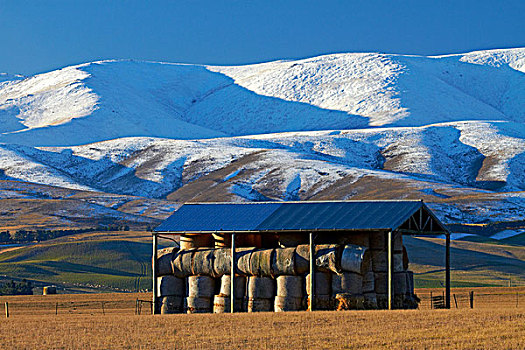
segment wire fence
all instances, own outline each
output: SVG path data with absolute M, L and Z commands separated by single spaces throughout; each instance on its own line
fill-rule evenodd
M 478 290 L 474 288 L 472 289 L 451 290 L 450 305 L 451 308 L 463 309 L 472 308 L 478 309 L 499 307 L 500 308 L 525 308 L 525 288 L 516 289 L 512 288 L 505 290 L 500 289 L 492 291 L 485 289 Z M 445 299 L 444 290 L 434 290 L 432 291 L 424 291 L 416 292 L 421 301 L 418 309 L 433 309 L 440 308 L 439 303 L 440 299 Z

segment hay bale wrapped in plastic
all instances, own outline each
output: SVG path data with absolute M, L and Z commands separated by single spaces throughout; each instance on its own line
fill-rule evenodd
M 244 248 L 236 249 L 235 255 L 236 263 L 236 274 L 248 276 L 251 275 L 251 266 L 250 261 L 251 255 L 257 248 L 250 247 Z
M 366 247 L 355 245 L 345 245 L 342 251 L 341 258 L 341 269 L 346 272 L 352 272 L 360 274 L 363 274 L 367 271 L 370 264 L 370 253 Z
M 201 297 L 189 296 L 183 300 L 185 300 L 184 305 L 184 309 L 188 314 L 195 313 L 212 313 L 212 298 L 206 297 Z
M 363 279 L 362 275 L 356 273 L 350 272 L 346 272 L 339 274 L 332 274 L 332 293 L 333 295 L 342 293 L 346 294 L 361 295 L 363 290 L 362 289 Z
M 157 295 L 160 297 L 168 296 L 172 296 L 185 297 L 186 285 L 185 279 L 176 277 L 172 275 L 162 276 L 157 278 Z
M 276 248 L 273 253 L 271 257 L 271 271 L 274 276 L 285 275 L 296 275 L 295 266 L 295 248 Z
M 315 272 L 315 296 L 321 295 L 325 295 L 327 296 L 331 294 L 332 273 L 328 272 Z M 306 293 L 309 294 L 310 292 L 310 276 L 308 273 L 305 277 L 305 285 Z
M 274 304 L 274 309 L 276 312 L 285 311 L 296 311 L 302 309 L 304 291 L 303 276 L 295 276 L 281 275 L 276 278 L 277 292 L 276 291 L 277 296 L 275 297 Z
M 244 276 L 235 276 L 234 283 L 234 294 L 235 298 L 244 298 L 246 294 L 246 286 L 247 278 Z M 231 296 L 231 275 L 223 275 L 221 278 L 221 283 L 219 295 L 224 296 Z
M 341 246 L 337 245 L 332 245 L 324 244 L 315 246 L 315 262 L 316 270 L 320 271 L 337 273 L 341 272 L 340 261 L 341 263 Z M 309 245 L 301 245 L 295 248 L 295 274 L 299 275 L 304 274 L 309 272 Z
M 273 311 L 273 307 L 274 299 L 272 298 L 267 299 L 257 298 L 247 298 L 246 303 L 247 304 L 246 308 L 247 312 L 264 312 Z
M 375 276 L 373 271 L 367 271 L 363 276 L 363 285 L 362 287 L 363 293 L 375 292 Z
M 214 268 L 214 260 L 215 258 L 214 253 L 214 249 L 210 248 L 201 248 L 195 250 L 192 256 L 192 260 L 191 267 L 192 275 L 203 275 L 216 276 Z
M 252 251 L 249 261 L 250 261 L 250 266 L 249 271 L 250 275 L 259 276 L 265 276 L 269 277 L 272 276 L 272 266 L 274 253 L 274 249 L 259 249 Z
M 269 277 L 250 276 L 248 279 L 247 302 L 247 312 L 272 311 L 273 309 L 273 304 L 275 292 L 275 280 Z
M 193 274 L 192 268 L 193 256 L 196 250 L 190 249 L 192 250 L 179 250 L 175 255 L 174 253 L 172 264 L 173 274 L 178 277 L 185 277 L 189 276 Z
M 174 314 L 181 313 L 183 310 L 183 303 L 184 297 L 180 296 L 165 296 L 161 298 L 161 304 L 160 311 L 161 309 L 161 314 Z
M 215 292 L 215 279 L 209 276 L 188 276 L 188 296 L 193 297 L 204 297 L 210 299 L 214 296 Z
M 174 255 L 179 249 L 174 247 L 169 247 L 163 249 L 157 250 L 157 275 L 160 276 L 169 275 L 173 274 L 172 261 Z
M 214 247 L 214 242 L 212 234 L 187 234 L 182 236 L 181 234 L 179 243 L 180 245 L 180 249 L 183 250 L 199 248 L 204 247 Z
M 407 281 L 406 272 L 395 272 L 393 275 L 393 293 L 396 295 L 406 295 L 407 293 Z
M 253 298 L 270 299 L 274 297 L 275 293 L 275 280 L 269 277 L 249 276 L 248 279 L 248 286 L 247 295 L 249 298 Z
M 217 295 L 215 297 L 214 295 L 213 310 L 214 313 L 231 313 L 231 300 L 229 296 Z M 244 298 L 236 298 L 234 302 L 234 312 L 240 312 L 244 311 Z

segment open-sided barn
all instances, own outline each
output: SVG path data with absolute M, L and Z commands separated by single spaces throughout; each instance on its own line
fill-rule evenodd
M 210 203 L 185 203 L 153 232 L 153 250 L 154 310 L 169 313 L 173 312 L 278 311 L 309 309 L 417 308 L 418 300 L 413 291 L 413 275 L 409 268 L 408 256 L 403 244 L 403 235 L 445 235 L 445 306 L 450 308 L 450 233 L 422 201 L 404 200 L 384 201 L 312 201 L 290 202 Z M 157 249 L 158 237 L 180 235 L 180 248 Z

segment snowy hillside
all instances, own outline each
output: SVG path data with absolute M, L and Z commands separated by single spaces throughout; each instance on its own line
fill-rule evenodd
M 525 49 L 506 49 L 433 57 L 374 54 L 336 54 L 294 61 L 279 61 L 246 66 L 220 67 L 129 61 L 103 61 L 84 64 L 26 78 L 0 75 L 0 179 L 39 183 L 67 188 L 181 201 L 196 200 L 263 200 L 379 198 L 422 198 L 432 203 L 446 222 L 478 222 L 525 219 Z

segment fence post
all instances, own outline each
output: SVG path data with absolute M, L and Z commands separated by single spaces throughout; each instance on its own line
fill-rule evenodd
M 103 300 L 101 303 L 103 315 L 105 315 L 104 302 Z
M 5 312 L 6 318 L 9 318 L 9 311 L 8 302 L 5 302 Z
M 58 302 L 56 302 L 55 313 L 55 315 L 58 315 Z
M 470 297 L 470 308 L 473 309 L 474 305 L 474 291 L 470 291 L 469 295 Z
M 433 295 L 431 291 L 430 293 L 430 305 L 431 303 L 430 308 L 433 309 Z
M 455 307 L 458 308 L 458 306 L 456 296 L 454 293 L 453 295 L 455 303 Z
M 519 300 L 519 292 L 516 292 L 516 308 L 518 308 Z

